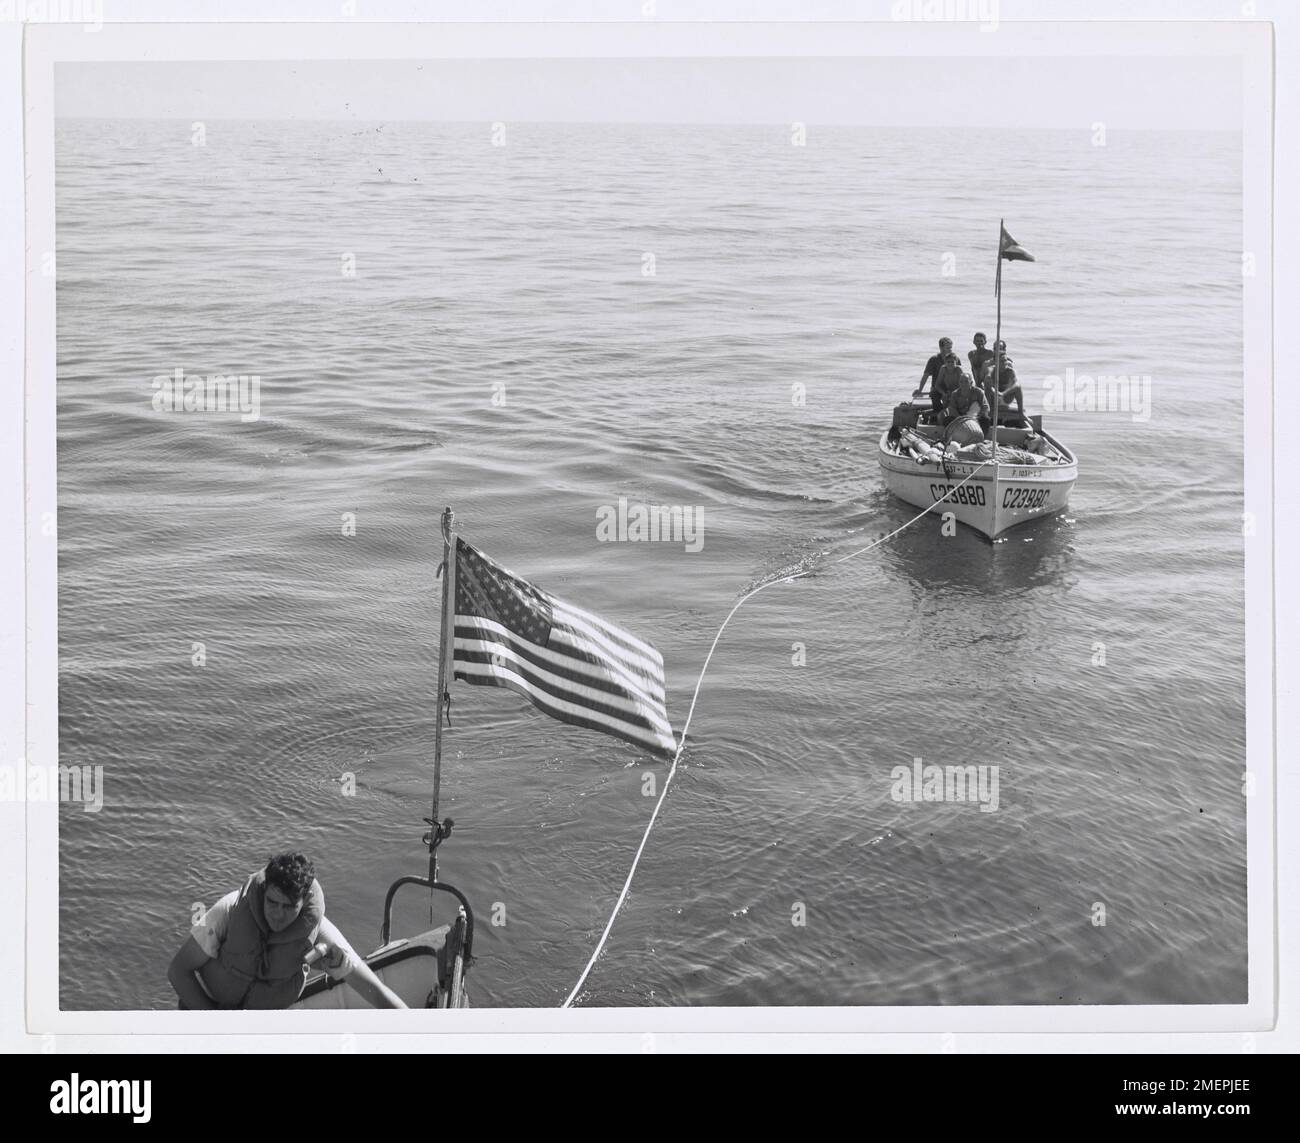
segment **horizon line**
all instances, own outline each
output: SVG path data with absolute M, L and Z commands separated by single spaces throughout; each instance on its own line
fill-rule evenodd
M 98 116 L 55 114 L 54 121 L 115 122 L 164 122 L 211 121 L 220 122 L 325 123 L 349 125 L 396 124 L 432 124 L 474 126 L 498 122 L 547 126 L 695 127 L 723 128 L 754 127 L 790 127 L 790 121 L 699 122 L 691 120 L 653 121 L 643 120 L 578 120 L 510 118 L 506 119 L 362 118 L 345 119 L 310 116 L 296 116 L 132 115 Z M 1091 125 L 1015 126 L 996 124 L 940 124 L 820 122 L 813 120 L 798 120 L 807 127 L 918 130 L 980 130 L 1034 132 L 1077 130 L 1085 132 L 1091 130 Z M 1107 125 L 1107 132 L 1168 132 L 1228 134 L 1243 134 L 1242 128 L 1163 126 L 1118 127 Z

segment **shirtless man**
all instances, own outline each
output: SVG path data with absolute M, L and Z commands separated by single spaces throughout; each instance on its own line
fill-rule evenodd
M 1017 416 L 1027 424 L 1029 423 L 1024 406 L 1023 392 L 1018 382 L 1013 363 L 1006 353 L 1005 341 L 999 341 L 995 344 L 996 362 L 992 358 L 984 365 L 986 382 L 984 386 L 990 403 L 994 401 L 993 387 L 995 375 L 998 389 L 999 421 L 1010 416 L 1001 410 L 1014 401 Z
M 976 332 L 973 339 L 974 347 L 967 354 L 971 367 L 971 376 L 977 383 L 982 380 L 985 364 L 992 361 L 994 357 L 994 352 L 986 347 L 986 335 L 981 332 Z
M 981 427 L 981 422 L 988 419 L 991 415 L 987 399 L 983 391 L 973 383 L 972 379 L 967 373 L 960 373 L 957 390 L 947 400 L 945 423 L 948 427 L 944 437 L 960 444 L 970 443 L 984 439 L 985 435 Z M 959 430 L 952 430 L 953 423 L 959 421 L 969 422 Z M 959 436 L 965 439 L 958 440 Z
M 939 351 L 927 360 L 920 383 L 914 396 L 923 395 L 927 379 L 932 383 L 930 393 L 933 409 L 936 415 L 940 414 L 944 405 L 944 400 L 939 394 L 937 388 L 940 375 L 948 358 L 952 356 L 952 338 L 942 337 L 938 343 Z

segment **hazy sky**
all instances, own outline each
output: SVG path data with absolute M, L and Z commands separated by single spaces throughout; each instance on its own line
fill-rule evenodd
M 64 63 L 56 65 L 56 116 L 73 117 L 288 118 L 469 121 L 856 124 L 889 126 L 1078 127 L 1104 121 L 1108 129 L 1141 128 L 1240 129 L 1243 91 L 1241 57 L 890 57 L 854 58 L 688 58 L 216 62 L 162 63 Z

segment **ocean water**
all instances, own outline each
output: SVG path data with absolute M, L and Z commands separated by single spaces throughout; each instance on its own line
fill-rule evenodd
M 795 569 L 814 574 L 766 589 L 732 619 L 706 674 L 681 765 L 616 928 L 581 997 L 585 1005 L 1063 1004 L 1246 1001 L 1240 137 L 1221 133 L 1112 133 L 1103 148 L 1086 131 L 961 133 L 812 128 L 802 148 L 783 127 L 512 125 L 498 147 L 487 124 L 208 121 L 202 147 L 185 121 L 61 121 L 57 127 L 60 761 L 105 767 L 102 812 L 60 811 L 60 1002 L 70 1010 L 173 1007 L 165 972 L 195 913 L 285 847 L 314 855 L 331 916 L 362 952 L 375 947 L 385 887 L 426 865 L 420 838 L 430 795 L 442 506 L 454 507 L 462 535 L 509 568 L 655 642 L 667 662 L 668 710 L 679 732 L 716 628 L 745 589 Z M 470 988 L 476 1006 L 556 1006 L 576 982 L 615 901 L 667 768 L 627 744 L 549 721 L 511 692 L 454 685 L 441 810 L 457 821 L 440 863 L 480 917 Z M 1052 410 L 1046 422 L 1081 458 L 1070 511 L 991 543 L 963 529 L 946 538 L 933 515 L 858 558 L 832 565 L 915 514 L 883 491 L 875 442 L 944 333 L 964 352 L 976 328 L 994 335 L 993 260 L 999 218 L 1038 261 L 1007 265 L 1002 328 L 1033 412 L 1064 373 L 1150 376 L 1150 419 L 1122 411 Z M 152 379 L 175 371 L 259 376 L 259 417 L 154 411 Z M 597 512 L 619 501 L 702 508 L 704 545 L 597 542 Z M 896 800 L 891 770 L 931 764 L 998 766 L 999 806 Z M 398 933 L 428 927 L 427 897 L 399 899 Z

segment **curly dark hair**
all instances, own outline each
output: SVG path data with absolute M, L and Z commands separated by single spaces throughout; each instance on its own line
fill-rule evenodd
M 303 853 L 289 852 L 272 857 L 265 868 L 266 883 L 277 887 L 293 901 L 302 900 L 308 892 L 315 878 L 314 864 Z

